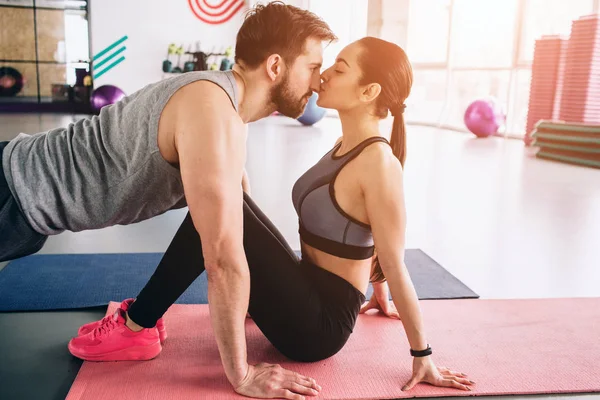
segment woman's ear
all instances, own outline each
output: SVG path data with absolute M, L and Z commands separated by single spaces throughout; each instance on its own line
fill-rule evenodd
M 362 89 L 361 96 L 360 94 L 361 101 L 366 102 L 364 103 L 369 103 L 373 101 L 378 97 L 381 92 L 381 85 L 377 83 L 373 83 L 365 86 Z

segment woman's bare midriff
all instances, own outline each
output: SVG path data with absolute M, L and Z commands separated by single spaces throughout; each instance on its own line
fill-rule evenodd
M 372 259 L 360 260 L 353 260 L 337 257 L 321 251 L 301 241 L 302 258 L 330 272 L 339 276 L 347 281 L 364 294 L 366 294 L 369 279 L 371 271 L 371 267 Z

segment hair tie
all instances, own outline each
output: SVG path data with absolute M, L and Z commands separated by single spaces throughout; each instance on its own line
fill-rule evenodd
M 396 117 L 403 113 L 406 107 L 406 105 L 404 104 L 402 104 L 398 106 L 390 109 L 392 116 Z

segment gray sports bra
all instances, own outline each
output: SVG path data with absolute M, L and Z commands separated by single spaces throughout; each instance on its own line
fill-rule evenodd
M 311 246 L 325 252 L 342 258 L 359 260 L 371 258 L 374 253 L 374 242 L 370 226 L 355 219 L 344 212 L 335 199 L 334 184 L 336 178 L 343 167 L 356 157 L 368 146 L 373 143 L 382 142 L 389 144 L 384 137 L 370 137 L 342 156 L 335 156 L 335 152 L 340 148 L 341 143 L 337 145 L 331 150 L 316 164 L 297 180 L 292 191 L 292 200 L 299 218 L 299 231 L 302 241 Z

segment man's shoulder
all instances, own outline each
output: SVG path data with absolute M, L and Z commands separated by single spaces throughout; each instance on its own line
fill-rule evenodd
M 190 104 L 197 102 L 216 108 L 222 107 L 225 109 L 236 111 L 225 88 L 215 82 L 207 80 L 197 80 L 181 88 L 180 92 L 180 96 L 184 102 L 190 102 Z
M 232 102 L 231 98 L 224 88 L 214 82 L 206 80 L 197 80 L 183 87 L 175 93 L 164 109 L 164 113 L 174 116 L 176 120 L 181 121 L 211 121 L 226 119 L 232 122 L 241 121 L 238 113 Z

